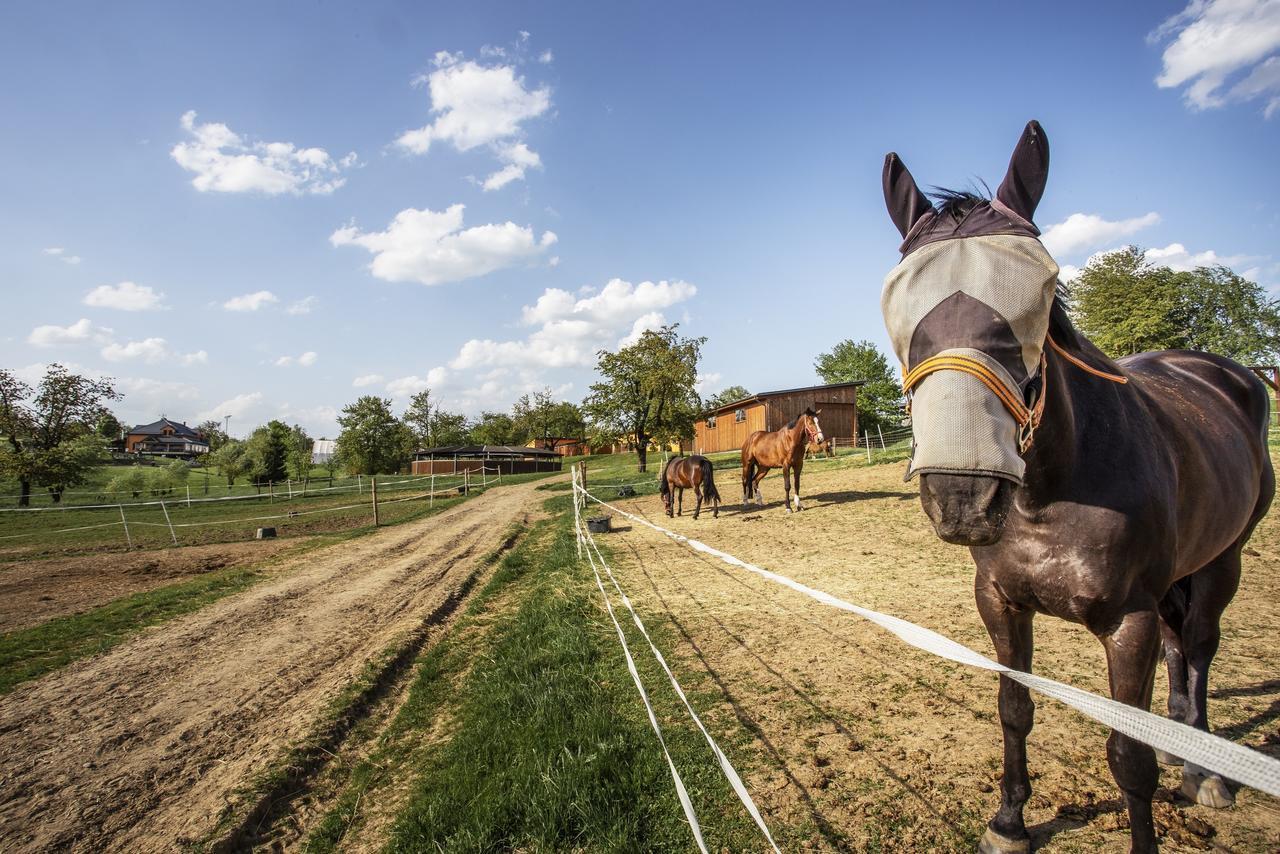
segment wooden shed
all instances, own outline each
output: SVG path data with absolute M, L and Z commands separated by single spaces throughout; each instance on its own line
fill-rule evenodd
M 703 413 L 696 422 L 694 444 L 697 454 L 740 449 L 749 435 L 757 430 L 776 431 L 810 407 L 821 411 L 819 422 L 826 437 L 856 444 L 858 429 L 856 402 L 857 389 L 864 381 L 849 382 L 765 392 L 723 405 Z

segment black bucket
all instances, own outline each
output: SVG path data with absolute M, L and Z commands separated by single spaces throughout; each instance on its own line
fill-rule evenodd
M 589 531 L 593 533 L 608 533 L 611 529 L 611 517 L 606 515 L 587 519 L 587 526 Z
M 624 498 L 633 497 L 636 495 L 636 491 L 632 485 L 624 485 L 617 488 L 617 497 Z

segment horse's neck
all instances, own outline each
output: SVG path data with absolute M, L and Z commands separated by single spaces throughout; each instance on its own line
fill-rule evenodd
M 790 449 L 793 455 L 797 447 L 803 449 L 807 443 L 805 433 L 805 424 L 803 418 L 797 418 L 794 427 L 784 427 L 782 431 L 785 438 L 789 440 L 791 444 Z
M 1060 357 L 1050 353 L 1046 366 L 1047 380 L 1045 406 L 1041 422 L 1034 435 L 1032 446 L 1024 457 L 1027 465 L 1022 488 L 1036 504 L 1050 503 L 1080 472 L 1081 459 L 1089 438 L 1083 435 L 1089 422 L 1100 423 L 1097 412 L 1085 412 L 1097 405 L 1097 401 L 1087 401 L 1084 384 L 1090 380 Z

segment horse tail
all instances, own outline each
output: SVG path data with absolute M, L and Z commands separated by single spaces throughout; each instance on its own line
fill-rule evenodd
M 705 500 L 714 500 L 718 505 L 722 500 L 714 482 L 713 467 L 710 461 L 704 457 L 700 460 L 700 465 L 703 481 L 703 495 Z
M 757 463 L 753 455 L 751 456 L 747 463 L 743 477 L 744 500 L 750 501 L 751 496 L 751 485 L 754 479 L 757 467 Z

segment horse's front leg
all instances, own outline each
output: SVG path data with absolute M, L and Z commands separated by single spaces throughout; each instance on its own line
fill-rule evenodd
M 1110 688 L 1113 699 L 1149 711 L 1155 669 L 1159 655 L 1160 628 L 1156 606 L 1152 603 L 1147 607 L 1128 611 L 1115 630 L 1101 638 L 1107 657 Z M 1108 763 L 1115 779 L 1124 794 L 1130 818 L 1131 852 L 1155 852 L 1157 848 L 1152 818 L 1152 797 L 1158 784 L 1158 770 L 1154 751 L 1150 746 L 1113 731 L 1107 742 Z
M 802 469 L 801 465 L 794 466 L 794 481 L 795 503 L 795 509 L 798 511 L 802 509 L 800 495 L 800 477 Z
M 677 489 L 677 516 L 682 516 L 683 487 Z
M 1032 791 L 1027 766 L 1026 742 L 1034 721 L 1034 704 L 1026 687 L 1002 675 L 999 680 L 999 707 L 1004 747 L 1000 806 L 979 842 L 979 851 L 985 854 L 1025 854 L 1030 851 L 1030 838 L 1024 823 L 1023 808 Z M 979 573 L 976 592 L 978 609 L 994 645 L 999 662 L 1013 669 L 1029 672 L 1032 661 L 1034 612 L 1005 600 L 992 582 Z
M 791 478 L 792 466 L 783 464 L 782 472 L 784 487 L 784 493 L 785 505 L 788 513 L 793 512 L 792 501 Z

